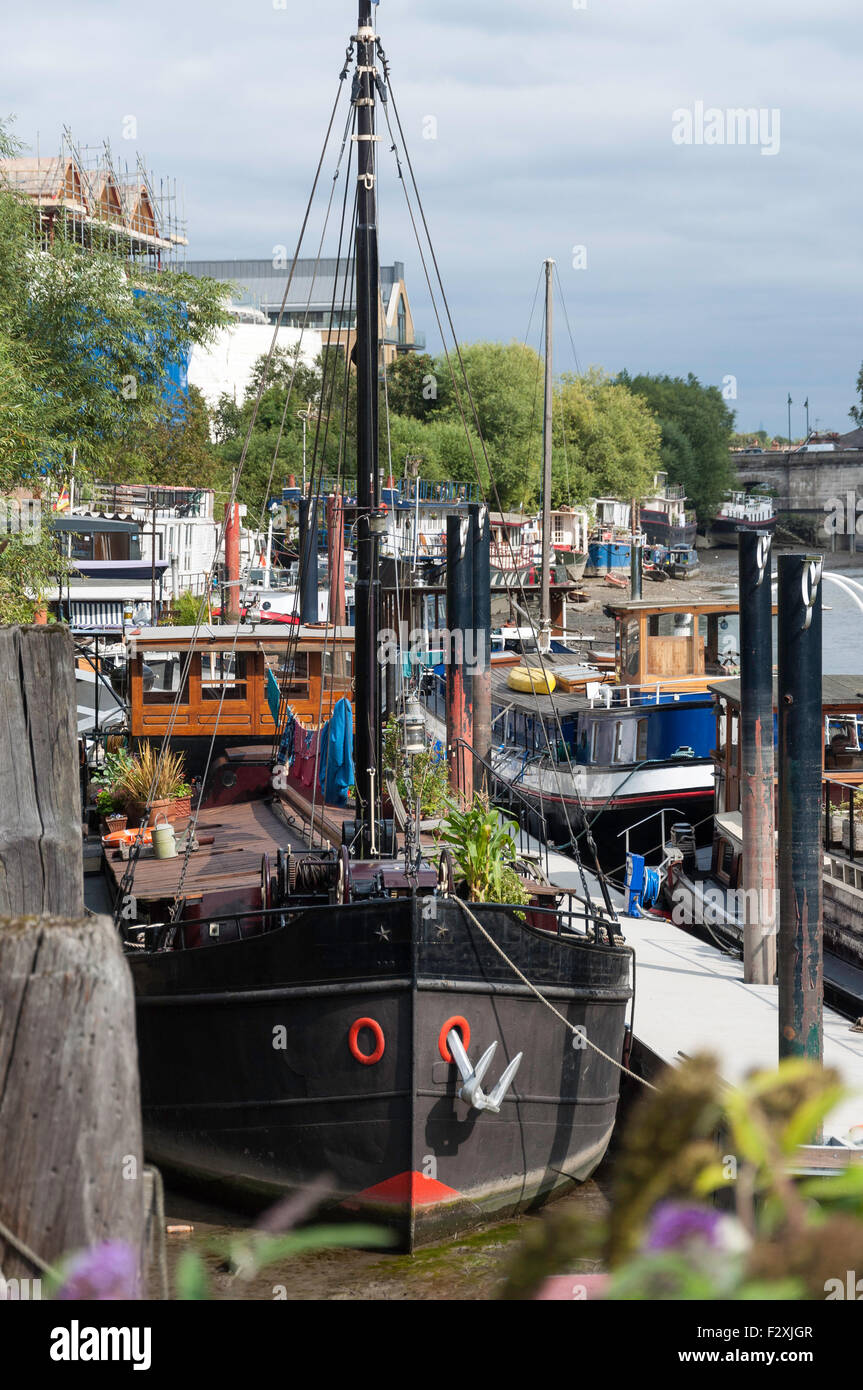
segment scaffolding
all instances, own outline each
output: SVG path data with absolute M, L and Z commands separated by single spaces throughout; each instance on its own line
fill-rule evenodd
M 68 127 L 63 127 L 57 156 L 34 155 L 0 160 L 0 181 L 32 202 L 38 212 L 35 221 L 41 244 L 47 248 L 54 240 L 60 226 L 68 240 L 85 247 L 103 248 L 145 269 L 183 268 L 187 243 L 184 200 L 175 180 L 159 176 L 158 183 L 138 151 L 132 163 L 116 158 L 107 139 L 97 145 L 78 145 Z

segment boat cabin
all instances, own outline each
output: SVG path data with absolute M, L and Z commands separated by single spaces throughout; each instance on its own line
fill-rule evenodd
M 822 757 L 824 800 L 829 838 L 832 819 L 855 814 L 847 809 L 855 806 L 857 789 L 863 785 L 863 675 L 827 675 L 822 678 L 823 730 L 823 752 Z M 708 686 L 715 699 L 716 740 L 714 753 L 716 814 L 714 830 L 713 872 L 724 883 L 733 887 L 737 884 L 742 852 L 742 820 L 740 791 L 742 774 L 742 749 L 740 735 L 741 699 L 739 679 Z M 831 848 L 837 840 L 848 843 L 848 831 L 834 824 Z M 773 705 L 777 710 L 777 684 L 774 680 Z M 774 713 L 774 746 L 777 742 L 778 728 Z M 858 831 L 858 839 L 863 849 L 863 831 Z
M 685 600 L 673 604 L 644 600 L 611 602 L 607 608 L 615 622 L 615 646 L 617 679 L 623 685 L 636 686 L 661 684 L 668 690 L 704 689 L 711 678 L 736 675 L 739 670 L 739 624 L 737 604 L 716 602 L 691 603 Z
M 640 526 L 649 544 L 659 543 L 667 545 L 694 545 L 696 533 L 695 515 L 687 511 L 684 489 L 681 484 L 669 484 L 665 472 L 655 474 L 653 494 L 642 500 L 639 510 Z
M 246 739 L 274 737 L 280 699 L 285 700 L 300 723 L 315 727 L 328 719 L 335 704 L 351 692 L 354 629 L 304 626 L 282 629 L 268 625 L 203 626 L 196 635 L 194 627 L 153 627 L 128 637 L 130 730 L 135 738 L 161 737 L 170 730 L 177 738 L 211 737 L 218 722 L 219 735 Z M 154 678 L 144 680 L 145 664 Z
M 525 574 L 535 562 L 535 547 L 540 535 L 534 521 L 520 512 L 507 513 L 491 513 L 490 518 L 490 560 L 493 571 L 508 573 L 514 571 Z
M 855 785 L 863 783 L 863 675 L 829 675 L 822 678 L 823 727 L 824 732 L 822 766 L 830 780 Z M 740 680 L 733 680 L 708 686 L 715 699 L 716 741 L 714 757 L 717 775 L 717 810 L 724 812 L 739 812 L 742 750 L 739 734 L 741 712 Z M 777 684 L 774 680 L 774 712 L 777 707 Z M 777 738 L 777 726 L 774 714 L 774 744 Z
M 550 514 L 551 526 L 550 544 L 553 551 L 578 554 L 586 552 L 590 527 L 590 520 L 586 510 L 565 508 L 552 509 Z

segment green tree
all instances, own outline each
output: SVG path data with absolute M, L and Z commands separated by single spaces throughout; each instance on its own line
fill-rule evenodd
M 627 386 L 594 367 L 581 376 L 564 374 L 555 393 L 553 443 L 553 505 L 605 495 L 639 499 L 647 493 L 660 460 L 660 427 L 643 398 L 630 391 Z
M 457 394 L 445 357 L 437 358 L 435 366 L 439 397 L 435 418 L 461 422 L 462 416 L 473 428 L 475 411 L 491 468 L 491 480 L 480 451 L 478 458 L 482 486 L 490 501 L 495 502 L 493 480 L 504 508 L 526 502 L 537 495 L 543 406 L 542 360 L 533 349 L 517 342 L 507 344 L 480 342 L 463 347 L 462 353 L 469 394 L 455 355 L 450 359 L 456 378 Z
M 756 431 L 732 433 L 729 444 L 730 449 L 754 447 L 769 448 L 773 438 L 766 430 L 760 429 Z
M 850 418 L 859 426 L 863 426 L 863 365 L 861 365 L 856 384 L 856 388 L 860 403 L 852 406 L 849 412 Z
M 734 486 L 735 477 L 729 454 L 734 418 L 718 387 L 702 385 L 691 372 L 686 378 L 644 374 L 631 377 L 626 371 L 618 375 L 619 381 L 644 398 L 661 422 L 663 431 L 663 464 L 669 470 L 669 481 L 682 484 L 700 519 L 709 521 L 725 493 Z
M 425 421 L 438 407 L 438 365 L 430 355 L 407 353 L 399 356 L 387 369 L 387 393 L 390 411 L 395 414 Z
M 177 404 L 173 416 L 127 431 L 104 456 L 104 471 L 117 483 L 146 483 L 166 485 L 184 484 L 205 487 L 214 487 L 221 475 L 220 461 L 210 441 L 210 413 L 202 394 L 193 386 L 189 386 L 186 400 Z
M 153 431 L 171 422 L 178 409 L 171 379 L 172 364 L 184 357 L 194 343 L 207 343 L 227 317 L 224 310 L 225 286 L 166 269 L 158 273 L 127 263 L 97 242 L 85 248 L 66 238 L 62 223 L 56 223 L 53 241 L 43 246 L 37 215 L 27 198 L 0 184 L 0 494 L 23 488 L 46 498 L 75 475 L 81 482 L 92 478 L 110 456 L 137 432 Z M 33 608 L 35 596 L 44 583 L 45 555 L 42 545 L 18 548 L 7 540 L 3 559 L 16 558 L 0 594 L 0 617 Z M 20 148 L 0 122 L 0 157 L 12 157 Z

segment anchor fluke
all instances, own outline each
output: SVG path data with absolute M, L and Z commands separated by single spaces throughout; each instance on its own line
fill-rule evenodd
M 461 1076 L 463 1083 L 458 1096 L 477 1111 L 489 1110 L 493 1113 L 499 1113 L 501 1104 L 516 1074 L 523 1056 L 522 1051 L 509 1063 L 497 1084 L 488 1096 L 483 1092 L 481 1084 L 495 1054 L 498 1043 L 493 1042 L 486 1050 L 475 1067 L 470 1060 L 458 1030 L 453 1027 L 447 1035 L 447 1044 Z

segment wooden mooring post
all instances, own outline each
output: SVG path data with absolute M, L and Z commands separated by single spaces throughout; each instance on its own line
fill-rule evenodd
M 118 936 L 109 918 L 85 916 L 73 645 L 64 628 L 0 628 L 0 1079 L 0 1269 L 5 1280 L 37 1278 L 65 1256 L 108 1240 L 124 1241 L 141 1252 L 145 1222 L 145 1184 L 133 988 Z

